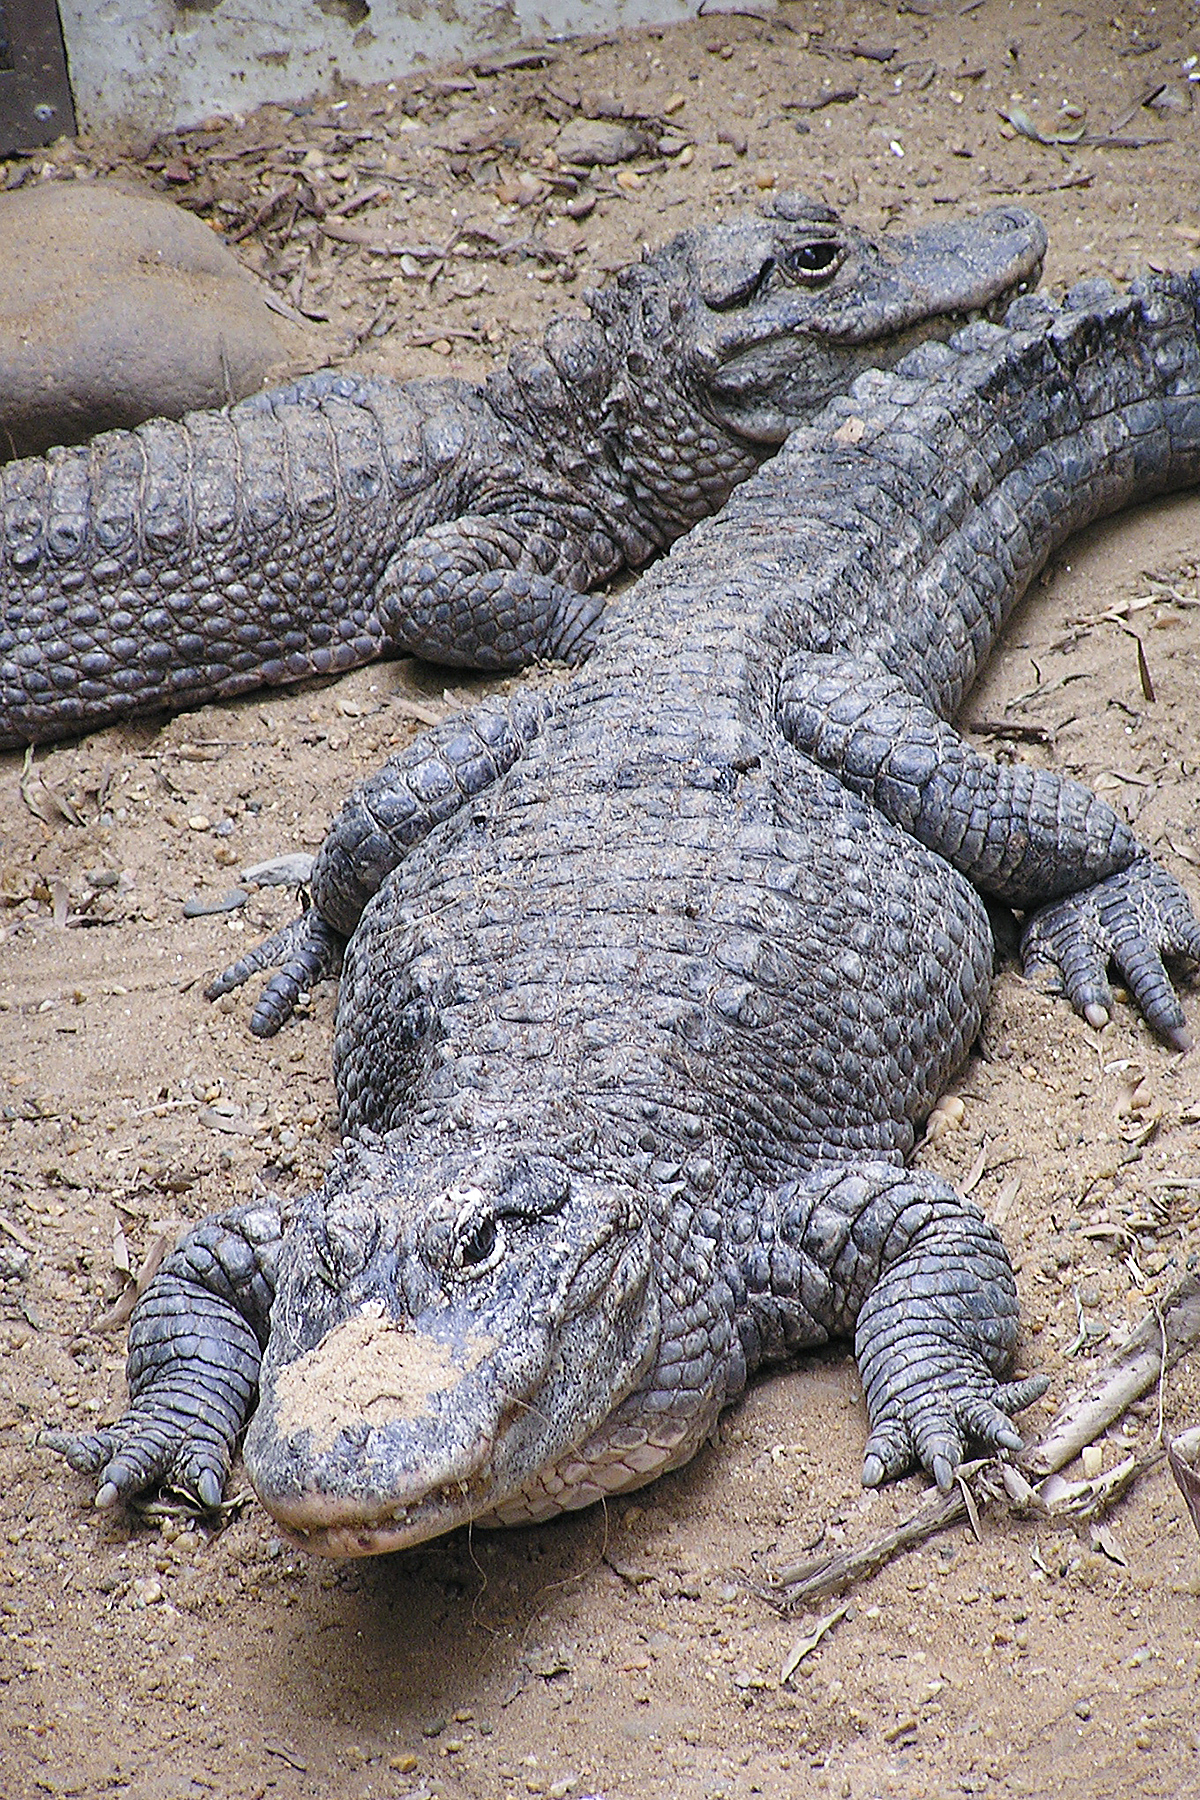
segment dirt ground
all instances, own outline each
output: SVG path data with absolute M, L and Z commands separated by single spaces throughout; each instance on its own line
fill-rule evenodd
M 122 1404 L 122 1334 L 94 1326 L 158 1235 L 268 1184 L 292 1192 L 317 1181 L 334 1145 L 329 1053 L 333 992 L 266 1048 L 247 1035 L 245 1001 L 208 1007 L 201 982 L 293 907 L 282 890 L 261 890 L 241 913 L 185 919 L 189 896 L 224 892 L 244 864 L 318 843 L 332 806 L 358 776 L 445 706 L 443 673 L 397 662 L 321 684 L 113 730 L 39 754 L 25 783 L 19 754 L 0 761 L 0 1794 L 285 1799 L 547 1795 L 744 1800 L 745 1796 L 1200 1795 L 1200 1542 L 1161 1463 L 1114 1512 L 1104 1541 L 996 1514 L 901 1557 L 850 1596 L 850 1608 L 785 1682 L 780 1670 L 814 1617 L 779 1618 L 755 1584 L 808 1549 L 849 1545 L 911 1509 L 919 1481 L 868 1497 L 858 1487 L 864 1415 L 852 1360 L 834 1353 L 759 1383 L 691 1467 L 601 1511 L 523 1532 L 458 1534 L 417 1551 L 343 1567 L 309 1560 L 282 1544 L 252 1497 L 216 1533 L 177 1519 L 97 1516 L 84 1483 L 35 1441 L 41 1425 L 111 1419 Z M 313 330 L 315 362 L 345 356 L 390 373 L 478 373 L 601 275 L 685 222 L 751 204 L 775 183 L 819 192 L 872 230 L 1019 197 L 1048 219 L 1048 285 L 1200 258 L 1197 5 L 909 0 L 908 8 L 803 4 L 553 47 L 544 66 L 444 70 L 133 146 L 82 142 L 8 164 L 8 180 L 111 174 L 170 194 L 211 220 Z M 1026 1325 L 1025 1358 L 1054 1377 L 1030 1431 L 1200 1253 L 1200 1053 L 1169 1055 L 1125 1007 L 1102 1034 L 1022 984 L 1010 962 L 1000 975 L 980 1047 L 955 1089 L 966 1109 L 921 1160 L 975 1189 L 1016 1256 Z M 1017 618 L 987 681 L 967 705 L 989 748 L 1077 773 L 1107 795 L 1199 899 L 1200 498 L 1157 504 L 1075 541 Z M 648 122 L 646 154 L 578 181 L 549 152 L 564 121 L 619 110 Z M 1200 1421 L 1200 1369 L 1183 1367 L 1164 1386 L 1166 1431 Z M 1153 1439 L 1157 1407 L 1145 1403 L 1104 1443 L 1106 1466 Z M 1132 632 L 1141 640 L 1155 699 L 1146 699 Z M 1099 144 L 1036 143 L 1082 128 Z

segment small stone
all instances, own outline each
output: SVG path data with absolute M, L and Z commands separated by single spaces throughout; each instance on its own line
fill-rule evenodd
M 388 1758 L 388 1767 L 397 1772 L 407 1774 L 414 1772 L 419 1767 L 419 1758 L 411 1752 L 406 1752 L 393 1755 Z
M 188 828 L 197 832 L 207 831 L 211 829 L 211 820 L 203 813 L 188 815 L 187 822 Z
M 1080 1697 L 1074 1704 L 1075 1715 L 1082 1720 L 1090 1719 L 1092 1712 L 1092 1705 L 1089 1699 Z
M 634 191 L 642 186 L 642 177 L 637 171 L 630 169 L 620 169 L 614 179 L 619 186 L 627 191 Z
M 577 118 L 564 125 L 556 143 L 557 154 L 562 162 L 579 166 L 612 165 L 627 161 L 641 153 L 646 148 L 646 139 L 641 132 L 624 123 L 611 120 Z
M 664 106 L 663 110 L 664 116 L 670 116 L 682 109 L 685 104 L 686 96 L 680 92 L 676 92 L 669 97 Z
M 0 1238 L 0 1279 L 25 1279 L 31 1266 L 31 1256 L 17 1244 L 9 1244 Z

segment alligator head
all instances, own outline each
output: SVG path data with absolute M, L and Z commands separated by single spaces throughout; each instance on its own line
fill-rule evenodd
M 261 1500 L 297 1543 L 329 1556 L 368 1555 L 412 1545 L 494 1510 L 588 1436 L 636 1385 L 655 1355 L 660 1324 L 648 1232 L 633 1190 L 568 1171 L 549 1157 L 515 1151 L 424 1156 L 387 1146 L 350 1149 L 321 1191 L 298 1207 L 282 1254 L 257 1410 L 245 1442 L 245 1463 Z
M 767 212 L 685 234 L 646 261 L 621 272 L 612 288 L 588 296 L 594 315 L 607 328 L 629 320 L 625 367 L 652 376 L 655 364 L 689 380 L 695 405 L 726 432 L 765 449 L 776 445 L 869 367 L 891 366 L 923 338 L 946 338 L 976 316 L 999 317 L 1015 295 L 1037 284 L 1046 247 L 1046 230 L 1036 215 L 1015 207 L 997 208 L 970 219 L 933 224 L 910 235 L 871 239 L 831 209 L 798 193 L 779 196 Z

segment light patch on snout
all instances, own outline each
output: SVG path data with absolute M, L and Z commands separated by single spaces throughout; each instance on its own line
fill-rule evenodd
M 372 1310 L 361 1312 L 332 1330 L 311 1350 L 279 1372 L 275 1380 L 277 1430 L 290 1438 L 307 1431 L 314 1455 L 327 1453 L 345 1427 L 363 1423 L 373 1427 L 431 1416 L 433 1397 L 452 1388 L 497 1348 L 497 1341 L 485 1335 L 468 1335 L 459 1356 L 449 1346 L 425 1333 L 401 1328 Z

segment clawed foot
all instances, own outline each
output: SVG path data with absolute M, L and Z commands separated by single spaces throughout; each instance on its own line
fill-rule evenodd
M 268 967 L 277 969 L 261 993 L 250 1020 L 250 1031 L 263 1038 L 274 1036 L 292 1015 L 300 995 L 319 981 L 339 974 L 346 940 L 313 908 L 309 909 L 270 936 L 229 967 L 205 989 L 205 997 L 212 1001 L 242 985 L 253 974 Z
M 862 1485 L 873 1488 L 919 1465 L 931 1473 L 943 1493 L 951 1487 L 957 1467 L 965 1460 L 968 1443 L 989 1452 L 1021 1450 L 1023 1442 L 1010 1417 L 1041 1397 L 1050 1383 L 1043 1375 L 999 1385 L 981 1362 L 974 1369 L 931 1357 L 922 1361 L 920 1375 L 872 1415 L 872 1428 L 864 1455 Z
M 40 1441 L 63 1456 L 73 1469 L 99 1478 L 94 1504 L 107 1510 L 153 1486 L 166 1485 L 191 1494 L 205 1511 L 219 1506 L 230 1463 L 232 1446 L 214 1422 L 196 1413 L 194 1396 L 181 1386 L 178 1391 L 160 1390 L 139 1405 L 134 1405 L 117 1424 L 83 1436 L 55 1430 L 43 1431 Z
M 1064 993 L 1093 1027 L 1108 1023 L 1114 1002 L 1106 971 L 1110 962 L 1118 968 L 1149 1026 L 1177 1051 L 1187 1050 L 1193 1041 L 1163 959 L 1170 956 L 1200 962 L 1200 927 L 1185 891 L 1171 875 L 1146 857 L 1119 873 L 1041 909 L 1029 920 L 1022 938 L 1021 951 L 1026 976 L 1048 991 Z
M 998 1378 L 1010 1359 L 1016 1324 L 1016 1292 L 999 1242 L 981 1234 L 975 1242 L 930 1239 L 893 1264 L 862 1306 L 856 1328 L 856 1350 L 871 1426 L 863 1463 L 863 1485 L 874 1487 L 919 1465 L 931 1473 L 942 1491 L 948 1490 L 971 1444 L 989 1453 L 1023 1448 L 1011 1417 L 1043 1394 L 1050 1383 L 1043 1375 L 1006 1383 Z

